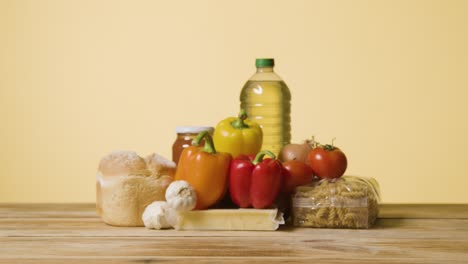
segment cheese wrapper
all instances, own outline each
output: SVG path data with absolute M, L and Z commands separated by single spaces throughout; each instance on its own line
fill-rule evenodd
M 272 231 L 278 229 L 279 225 L 285 223 L 284 221 L 283 214 L 277 209 L 211 209 L 209 210 L 200 210 L 180 212 L 173 212 L 174 216 L 169 217 L 172 225 L 176 230 L 209 230 L 254 231 Z

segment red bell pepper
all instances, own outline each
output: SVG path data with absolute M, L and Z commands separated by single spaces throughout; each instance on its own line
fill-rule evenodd
M 240 155 L 231 162 L 229 180 L 229 190 L 232 201 L 241 208 L 253 207 L 257 209 L 261 209 L 266 208 L 272 205 L 280 191 L 283 178 L 283 168 L 281 163 L 271 151 L 263 151 L 258 153 L 253 161 L 247 155 Z M 265 155 L 269 155 L 271 158 L 262 159 Z

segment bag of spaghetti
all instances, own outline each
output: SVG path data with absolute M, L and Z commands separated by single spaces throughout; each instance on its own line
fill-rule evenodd
M 377 181 L 372 178 L 365 178 L 353 176 L 344 176 L 337 179 L 323 179 L 310 185 L 302 186 L 297 187 L 292 197 L 292 218 L 294 226 L 305 227 L 342 228 L 370 228 L 376 221 L 378 214 L 378 203 L 380 199 L 379 187 Z

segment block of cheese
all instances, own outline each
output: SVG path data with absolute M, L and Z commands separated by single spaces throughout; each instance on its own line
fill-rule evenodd
M 269 231 L 278 229 L 279 225 L 284 223 L 283 214 L 276 209 L 212 209 L 208 210 L 201 210 L 178 212 L 173 227 L 178 230 L 246 230 Z

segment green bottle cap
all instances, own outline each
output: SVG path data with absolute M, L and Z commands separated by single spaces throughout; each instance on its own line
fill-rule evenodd
M 272 58 L 257 58 L 256 61 L 256 66 L 257 68 L 262 67 L 273 67 L 274 65 L 274 59 Z

